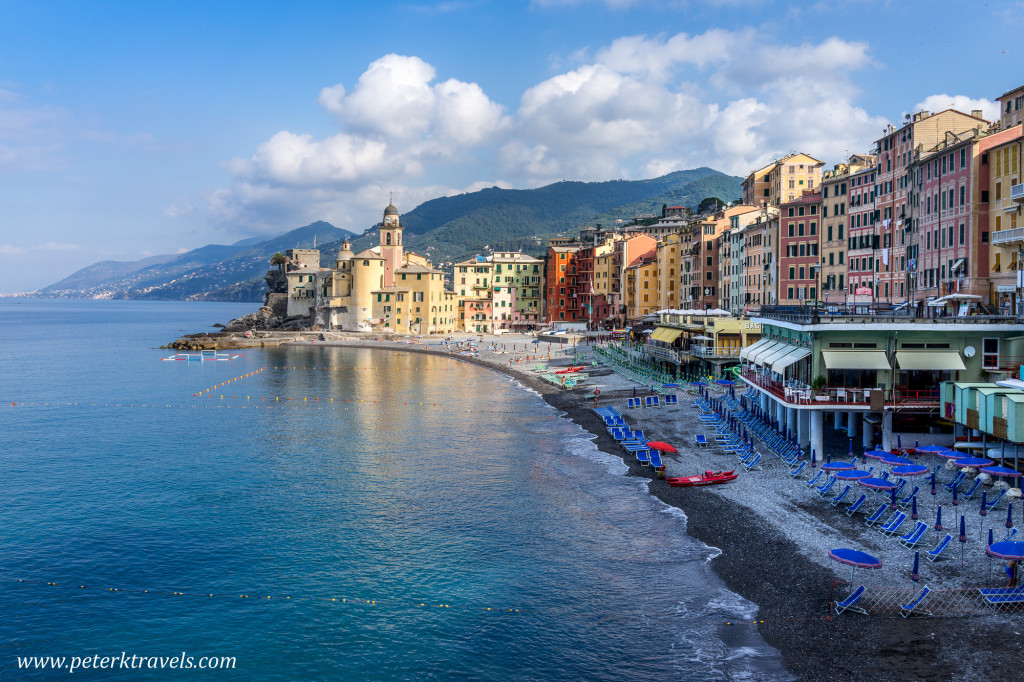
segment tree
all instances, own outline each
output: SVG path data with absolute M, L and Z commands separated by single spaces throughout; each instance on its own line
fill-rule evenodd
M 707 197 L 702 200 L 698 206 L 697 211 L 698 214 L 711 213 L 716 212 L 724 208 L 726 203 L 716 197 Z
M 270 260 L 270 264 L 278 267 L 279 270 L 283 275 L 284 271 L 284 266 L 287 260 L 284 254 L 278 252 L 272 255 Z

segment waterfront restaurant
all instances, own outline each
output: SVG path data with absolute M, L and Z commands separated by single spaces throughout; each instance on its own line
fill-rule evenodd
M 645 355 L 659 364 L 659 368 L 673 375 L 701 375 L 720 376 L 729 368 L 738 365 L 742 349 L 758 341 L 761 333 L 761 325 L 748 319 L 732 317 L 725 311 L 671 310 L 659 311 L 657 325 L 642 348 Z
M 823 455 L 823 424 L 827 414 L 836 428 L 845 428 L 852 439 L 860 430 L 865 450 L 873 444 L 876 426 L 880 428 L 883 449 L 895 447 L 892 424 L 894 414 L 940 418 L 940 386 L 945 382 L 994 382 L 1017 376 L 1024 353 L 1021 319 L 1011 316 L 972 315 L 960 317 L 924 318 L 911 308 L 883 311 L 860 305 L 848 308 L 831 306 L 827 311 L 801 306 L 765 306 L 750 321 L 761 324 L 762 340 L 741 352 L 743 380 L 749 385 L 758 404 L 781 432 L 795 435 L 801 445 Z

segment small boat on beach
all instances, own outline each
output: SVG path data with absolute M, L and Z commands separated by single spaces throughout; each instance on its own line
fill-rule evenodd
M 717 471 L 719 472 L 706 471 L 700 474 L 694 476 L 671 478 L 665 480 L 673 487 L 689 487 L 711 485 L 723 483 L 731 481 L 737 478 L 738 474 L 734 471 Z
M 563 374 L 574 373 L 582 371 L 586 366 L 570 366 L 570 367 L 562 370 L 556 371 L 555 374 Z

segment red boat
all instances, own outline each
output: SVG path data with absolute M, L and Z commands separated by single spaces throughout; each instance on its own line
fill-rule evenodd
M 572 366 L 566 369 L 553 372 L 556 374 L 560 374 L 575 373 L 585 369 L 585 366 L 580 366 L 572 367 Z
M 676 487 L 688 487 L 710 485 L 728 482 L 737 478 L 738 474 L 734 471 L 721 471 L 715 472 L 709 471 L 693 476 L 672 478 L 666 479 L 671 486 Z

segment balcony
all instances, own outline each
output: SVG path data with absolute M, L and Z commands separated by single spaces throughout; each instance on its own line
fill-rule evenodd
M 901 386 L 893 389 L 849 388 L 826 388 L 820 391 L 811 391 L 808 387 L 790 382 L 785 383 L 774 380 L 762 374 L 750 371 L 744 371 L 742 377 L 747 383 L 760 388 L 784 402 L 791 405 L 812 405 L 823 408 L 851 407 L 870 408 L 871 402 L 871 395 L 874 390 L 882 390 L 885 409 L 895 410 L 933 410 L 940 406 L 939 388 L 912 389 Z
M 691 346 L 687 352 L 691 355 L 700 358 L 735 359 L 739 359 L 740 348 L 736 347 Z
M 1010 186 L 1010 199 L 1015 202 L 1020 203 L 1024 203 L 1024 184 L 1018 184 Z
M 687 363 L 687 354 L 681 351 L 675 349 L 658 346 L 651 344 L 645 344 L 643 348 L 644 354 L 648 356 L 656 359 L 681 365 Z
M 762 306 L 758 312 L 750 313 L 752 317 L 804 325 L 821 324 L 863 324 L 867 323 L 920 324 L 1014 324 L 1020 321 L 1013 315 L 980 315 L 933 317 L 936 309 L 926 307 L 921 311 L 911 306 L 888 307 L 883 304 L 869 304 L 833 305 L 816 308 L 812 306 Z
M 991 232 L 991 240 L 992 244 L 997 245 L 1009 244 L 1024 241 L 1024 227 L 1020 227 Z

